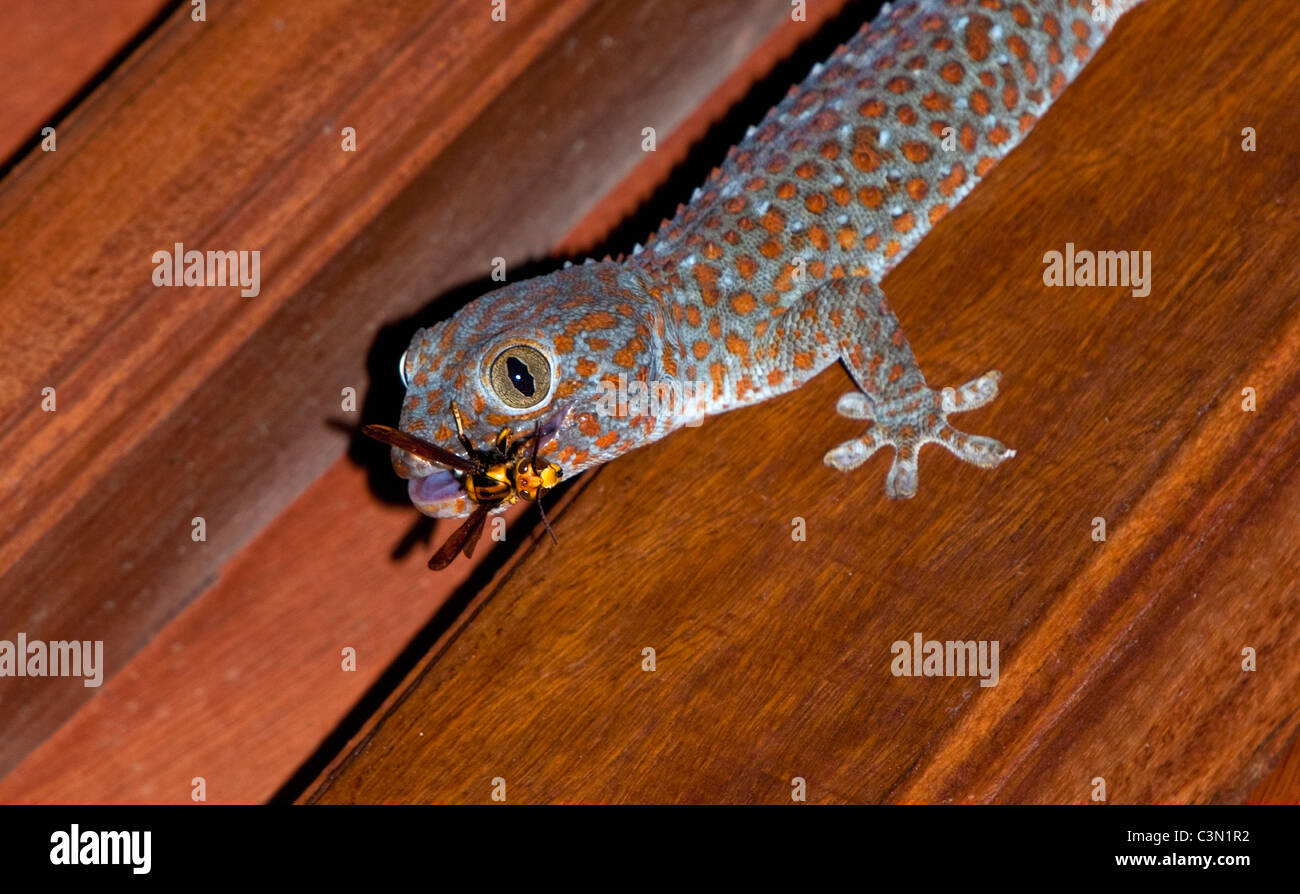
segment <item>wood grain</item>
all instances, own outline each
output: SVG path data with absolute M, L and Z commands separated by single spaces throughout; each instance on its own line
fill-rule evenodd
M 110 4 L 97 0 L 52 0 L 41 3 L 0 2 L 0 84 L 6 85 L 0 93 L 0 166 L 44 126 L 57 124 L 59 110 L 74 100 L 78 91 L 84 89 L 104 66 L 112 66 L 112 58 L 136 38 L 167 5 L 169 0 L 115 0 Z
M 88 499 L 46 533 L 1 581 L 18 590 L 25 573 L 57 554 L 61 535 L 90 548 L 59 569 L 55 598 L 35 592 L 7 620 L 31 632 L 57 612 L 66 628 L 94 621 L 120 649 L 112 681 L 93 700 L 34 681 L 0 690 L 24 723 L 0 751 L 9 762 L 28 755 L 0 784 L 0 801 L 188 801 L 191 776 L 208 778 L 210 801 L 262 801 L 278 789 L 372 684 L 400 654 L 447 601 L 479 583 L 464 565 L 439 578 L 419 570 L 427 547 L 402 535 L 414 517 L 379 448 L 354 447 L 351 459 L 337 459 L 345 440 L 325 423 L 349 420 L 337 405 L 341 384 L 371 382 L 361 417 L 391 423 L 400 397 L 393 369 L 415 323 L 483 289 L 480 273 L 497 253 L 514 263 L 561 242 L 575 250 L 593 244 L 614 222 L 628 215 L 717 116 L 734 105 L 753 79 L 816 29 L 841 3 L 819 3 L 805 23 L 790 23 L 784 2 L 681 2 L 636 11 L 606 3 L 574 14 L 564 30 L 515 3 L 536 41 L 554 41 L 515 72 L 512 87 L 483 103 L 442 83 L 411 115 L 459 130 L 426 161 L 409 160 L 408 184 L 353 236 L 321 249 L 323 267 L 308 283 L 284 294 L 269 275 L 262 297 L 283 306 L 251 327 L 173 412 L 105 471 L 87 473 L 91 488 L 110 481 L 122 504 Z M 478 44 L 455 47 L 468 70 L 503 65 L 501 44 L 479 32 L 481 11 L 477 6 L 450 10 L 414 42 L 465 33 Z M 116 582 L 118 592 L 140 592 L 129 615 L 106 621 L 94 613 L 126 547 L 145 551 L 137 576 Z M 317 184 L 285 184 L 279 202 L 300 203 L 283 237 L 327 225 L 305 192 Z M 165 399 L 140 371 L 118 379 L 123 405 L 144 416 Z M 203 506 L 216 535 L 199 551 L 184 545 L 193 506 Z M 329 33 L 329 18 L 308 28 L 318 51 L 352 57 Z M 267 59 L 268 79 L 312 78 L 312 72 Z M 639 150 L 643 122 L 657 124 L 661 150 L 649 156 Z M 340 673 L 339 649 L 347 642 L 363 656 L 356 674 Z M 596 79 L 579 107 L 572 102 L 572 69 Z M 94 548 L 94 531 L 138 529 L 137 544 L 120 536 Z M 301 486 L 309 488 L 254 539 L 259 524 Z M 198 312 L 219 300 L 194 297 L 171 309 Z M 355 461 L 361 460 L 382 502 L 362 483 Z M 424 300 L 464 282 L 423 313 Z M 403 540 L 413 552 L 385 565 Z M 187 479 L 159 456 L 184 460 Z M 408 67 L 421 65 L 413 47 L 401 58 Z M 407 98 L 378 93 L 374 101 L 405 102 Z M 146 48 L 132 66 L 153 65 Z M 216 209 L 200 201 L 196 221 Z M 251 102 L 236 88 L 228 103 Z M 126 126 L 116 111 L 105 126 Z M 574 176 L 551 176 L 565 164 Z M 254 195 L 274 209 L 274 196 Z
M 1300 624 L 1294 589 L 1300 567 L 1300 274 L 1293 262 L 1300 184 L 1293 178 L 1300 114 L 1289 97 L 1300 40 L 1300 10 L 1288 2 L 1186 4 L 1155 0 L 1127 19 L 1098 59 L 1033 134 L 884 284 L 932 383 L 955 384 L 996 364 L 1004 373 L 1002 397 L 962 423 L 1005 440 L 1020 456 L 995 472 L 973 470 L 934 450 L 922 456 L 920 496 L 900 505 L 883 498 L 883 456 L 846 479 L 820 465 L 823 451 L 857 430 L 832 410 L 849 379 L 838 371 L 769 404 L 717 418 L 598 470 L 555 523 L 564 548 L 538 543 L 504 568 L 306 798 L 314 802 L 488 802 L 494 777 L 505 778 L 511 802 L 788 802 L 794 776 L 817 802 L 1088 802 L 1101 776 L 1111 803 L 1242 801 L 1294 739 L 1300 695 Z M 1145 300 L 1120 289 L 1044 289 L 1041 256 L 1065 245 L 1152 251 L 1156 286 Z M 891 645 L 918 630 L 928 638 L 999 641 L 1001 683 L 987 690 L 970 679 L 891 676 Z M 1259 152 L 1240 151 L 1242 127 L 1260 134 Z M 1242 411 L 1242 388 L 1258 390 L 1258 410 Z M 1242 672 L 1242 649 L 1257 650 L 1258 671 Z M 796 516 L 808 522 L 808 542 L 791 541 Z M 1090 538 L 1096 516 L 1108 520 L 1105 543 Z M 644 648 L 657 650 L 657 671 L 642 670 Z

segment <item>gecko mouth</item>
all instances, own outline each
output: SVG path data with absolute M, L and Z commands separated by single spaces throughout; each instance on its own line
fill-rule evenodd
M 463 482 L 463 474 L 459 475 L 448 469 L 436 468 L 430 475 L 411 478 L 408 482 L 408 494 L 413 504 L 427 514 L 439 514 L 445 510 L 454 510 L 459 503 L 462 507 L 468 504 L 459 502 L 469 498 Z M 570 407 L 566 405 L 553 414 L 541 425 L 540 444 L 544 446 L 557 435 L 567 418 Z

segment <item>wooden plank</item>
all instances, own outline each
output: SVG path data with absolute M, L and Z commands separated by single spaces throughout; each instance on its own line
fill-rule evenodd
M 201 435 L 231 452 L 205 449 L 207 477 L 225 492 L 205 496 L 248 520 L 294 487 L 319 457 L 337 457 L 340 440 L 321 421 L 337 417 L 338 384 L 373 379 L 363 416 L 391 423 L 399 397 L 393 368 L 415 322 L 408 317 L 388 326 L 373 346 L 367 372 L 358 368 L 380 317 L 374 295 L 387 296 L 387 312 L 397 317 L 460 280 L 473 280 L 494 254 L 518 260 L 558 241 L 589 246 L 681 158 L 715 115 L 732 106 L 755 75 L 816 28 L 838 4 L 821 3 L 807 23 L 789 23 L 785 4 L 774 0 L 761 6 L 728 0 L 703 5 L 683 0 L 634 13 L 610 4 L 588 10 L 554 39 L 561 49 L 538 54 L 507 91 L 486 105 L 369 226 L 220 367 L 188 403 L 205 409 L 187 422 L 197 433 L 160 432 L 135 452 L 130 479 L 157 474 L 156 452 L 178 435 L 193 449 L 204 449 Z M 391 510 L 360 485 L 352 463 L 338 459 L 314 486 L 244 551 L 221 567 L 222 578 L 168 625 L 105 689 L 0 783 L 3 800 L 189 800 L 188 780 L 201 765 L 213 801 L 262 800 L 274 792 L 428 619 L 468 578 L 463 566 L 452 578 L 413 574 L 408 562 L 375 571 L 402 538 Z M 397 490 L 382 449 L 359 450 L 381 495 Z M 337 656 L 341 637 L 359 638 L 366 659 L 356 675 L 339 675 Z M 660 152 L 648 157 L 640 151 L 640 127 L 653 121 L 661 134 Z M 570 71 L 587 70 L 597 81 L 574 106 Z M 257 384 L 272 355 L 285 366 L 273 391 Z M 232 444 L 229 419 L 277 419 L 237 433 Z M 595 197 L 613 189 L 610 199 L 573 226 Z M 155 568 L 191 582 L 195 567 Z M 179 652 L 190 667 L 185 677 L 159 688 L 176 673 Z M 285 343 L 310 345 L 308 355 L 286 355 Z M 474 295 L 463 287 L 432 310 Z M 276 470 L 248 468 L 251 461 L 275 465 L 274 453 L 283 458 Z M 533 134 L 528 152 L 518 152 L 518 134 Z M 399 492 L 405 523 L 414 515 Z M 263 743 L 258 749 L 235 747 L 240 740 Z M 557 159 L 573 174 L 556 178 Z M 176 500 L 166 498 L 161 510 L 175 513 Z M 287 451 L 286 432 L 298 439 Z
M 167 0 L 117 0 L 109 4 L 99 0 L 48 0 L 42 3 L 0 3 L 0 83 L 6 86 L 0 93 L 0 166 L 28 140 L 38 135 L 41 127 L 57 125 L 59 112 L 106 67 L 112 67 L 112 61 L 168 4 Z
M 565 548 L 539 544 L 503 570 L 306 799 L 316 802 L 487 802 L 495 776 L 506 779 L 511 802 L 788 802 L 792 776 L 806 778 L 811 801 L 1005 801 L 1087 803 L 1100 776 L 1111 802 L 1241 801 L 1293 739 L 1300 688 L 1300 619 L 1292 588 L 1300 568 L 1300 313 L 1294 253 L 1300 187 L 1290 175 L 1300 120 L 1287 88 L 1300 43 L 1300 9 L 1287 2 L 1179 4 L 1155 0 L 1123 22 L 1111 44 L 1031 136 L 884 284 L 932 383 L 957 383 L 995 364 L 1004 372 L 1002 397 L 968 421 L 1021 451 L 1004 469 L 981 473 L 936 452 L 923 456 L 920 496 L 902 505 L 883 498 L 884 456 L 847 479 L 821 466 L 821 453 L 857 430 L 832 410 L 849 379 L 837 371 L 782 399 L 684 431 L 600 470 L 555 523 Z M 1042 254 L 1066 244 L 1153 251 L 1154 292 L 1043 288 Z M 969 678 L 893 677 L 890 646 L 920 630 L 927 638 L 999 641 L 1001 682 L 985 689 Z M 1255 154 L 1240 152 L 1242 126 L 1267 136 Z M 790 539 L 793 518 L 807 519 L 808 542 Z M 1242 388 L 1258 389 L 1259 409 L 1243 412 Z M 1258 650 L 1259 670 L 1242 672 L 1245 647 Z M 1090 538 L 1096 516 L 1108 519 L 1106 542 Z M 657 671 L 642 671 L 643 648 L 657 649 Z M 1257 29 L 1262 6 L 1276 27 Z

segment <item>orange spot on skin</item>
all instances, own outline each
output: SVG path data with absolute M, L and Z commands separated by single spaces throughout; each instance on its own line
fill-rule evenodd
M 886 258 L 892 258 L 900 252 L 901 248 L 901 243 L 896 240 L 892 240 L 886 244 L 885 253 Z
M 832 109 L 823 109 L 814 116 L 811 123 L 812 130 L 816 132 L 826 132 L 840 125 L 842 122 L 840 115 Z
M 767 376 L 767 380 L 769 387 L 778 387 L 784 380 L 784 372 L 778 369 L 769 372 Z
M 707 357 L 711 349 L 710 343 L 704 340 L 698 340 L 693 343 L 692 352 L 696 360 L 702 360 Z
M 761 218 L 760 223 L 764 229 L 773 234 L 781 232 L 784 228 L 786 222 L 785 217 L 779 209 L 772 208 Z
M 878 117 L 884 113 L 886 109 L 885 104 L 879 100 L 874 98 L 868 100 L 861 105 L 858 110 L 860 115 L 869 118 L 874 118 Z
M 611 431 L 598 438 L 594 441 L 595 445 L 603 449 L 607 448 L 619 440 L 618 432 Z
M 915 125 L 919 119 L 916 112 L 911 106 L 905 105 L 899 108 L 896 113 L 898 120 L 905 125 Z
M 740 358 L 747 364 L 749 363 L 749 344 L 742 338 L 733 334 L 728 334 L 725 340 L 725 344 L 728 351 L 732 354 Z
M 825 211 L 827 204 L 825 196 L 820 193 L 814 193 L 805 198 L 805 205 L 808 210 L 814 213 L 819 214 Z
M 976 175 L 983 178 L 997 163 L 997 159 L 993 157 L 987 156 L 981 158 L 976 167 Z
M 988 135 L 988 141 L 994 145 L 999 145 L 1009 140 L 1011 135 L 1004 125 L 998 124 Z
M 837 186 L 832 191 L 832 195 L 837 204 L 842 207 L 848 205 L 852 200 L 852 195 L 846 186 Z
M 842 250 L 848 251 L 853 247 L 856 241 L 857 233 L 853 228 L 845 226 L 839 229 L 836 234 L 837 240 Z
M 798 165 L 795 169 L 794 173 L 802 179 L 807 179 L 816 175 L 817 171 L 816 166 L 809 162 L 805 161 Z
M 904 213 L 894 218 L 892 222 L 893 227 L 897 232 L 904 233 L 910 232 L 913 229 L 915 221 L 912 211 L 905 211 Z
M 714 306 L 721 296 L 717 286 L 720 275 L 720 270 L 712 265 L 697 263 L 692 268 L 692 274 L 700 288 L 703 302 L 707 306 Z
M 746 279 L 750 279 L 757 270 L 757 263 L 753 258 L 746 255 L 741 255 L 736 258 L 735 263 L 738 271 L 741 276 Z
M 963 148 L 968 154 L 974 152 L 977 144 L 977 136 L 970 124 L 966 123 L 962 125 L 960 133 L 960 141 Z
M 1037 116 L 1030 113 L 1023 113 L 1019 119 L 1019 130 L 1022 135 L 1028 132 L 1037 121 Z
M 593 438 L 599 435 L 601 430 L 599 425 L 593 415 L 589 413 L 584 413 L 579 416 L 579 430 L 585 436 Z
M 797 190 L 793 183 L 786 181 L 777 186 L 776 194 L 779 198 L 786 199 L 793 198 L 796 194 Z
M 760 247 L 760 253 L 770 259 L 775 258 L 780 255 L 783 249 L 781 242 L 775 239 L 767 239 Z
M 1019 102 L 1019 91 L 1017 85 L 1010 83 L 1003 88 L 1002 96 L 1005 109 L 1009 111 L 1013 110 Z
M 685 313 L 688 323 L 693 327 L 698 327 L 701 323 L 702 318 L 700 308 L 694 304 L 686 305 Z
M 858 200 L 865 206 L 869 208 L 878 208 L 883 203 L 884 197 L 883 193 L 878 187 L 872 186 L 860 188 L 858 195 Z
M 871 172 L 879 167 L 886 155 L 878 150 L 877 138 L 874 132 L 868 128 L 858 128 L 853 135 L 854 143 L 851 156 L 853 165 L 863 172 Z
M 913 86 L 913 80 L 900 76 L 892 79 L 885 85 L 888 90 L 897 94 L 902 94 L 911 90 Z
M 719 318 L 717 316 L 713 316 L 709 321 L 708 326 L 708 331 L 711 337 L 715 339 L 719 338 L 721 334 L 721 326 Z
M 631 368 L 637 364 L 637 356 L 645 347 L 644 342 L 639 338 L 635 337 L 630 340 L 626 346 L 615 353 L 612 359 L 615 364 L 626 368 Z
M 932 225 L 936 224 L 949 210 L 949 206 L 942 203 L 931 208 L 929 212 L 929 220 Z
M 724 369 L 722 363 L 716 361 L 710 364 L 709 370 L 713 385 L 713 396 L 715 400 L 720 399 L 724 391 Z
M 814 364 L 812 352 L 795 352 L 792 359 L 795 367 L 801 370 L 810 370 Z
M 950 61 L 940 68 L 939 72 L 941 77 L 949 83 L 954 84 L 960 83 L 964 77 L 964 70 L 960 63 L 954 61 Z
M 566 326 L 565 333 L 571 336 L 591 329 L 613 329 L 618 324 L 616 319 L 611 313 L 598 311 L 589 313 L 577 320 L 571 322 Z
M 908 181 L 906 185 L 906 190 L 910 198 L 918 202 L 923 200 L 928 193 L 929 189 L 928 183 L 922 178 L 917 177 Z
M 723 249 L 715 243 L 710 241 L 705 244 L 701 252 L 705 257 L 711 260 L 716 260 L 723 256 Z
M 732 297 L 730 302 L 733 309 L 737 314 L 743 315 L 752 312 L 756 307 L 756 302 L 751 292 L 741 292 Z
M 809 239 L 815 247 L 822 251 L 829 249 L 830 245 L 830 240 L 826 230 L 819 226 L 811 226 L 808 231 Z
M 966 28 L 965 43 L 967 55 L 974 61 L 981 62 L 987 57 L 990 51 L 991 43 L 989 33 L 991 22 L 986 16 L 971 16 Z
M 553 341 L 554 347 L 557 353 L 562 354 L 566 354 L 572 352 L 574 348 L 574 339 L 569 335 L 556 335 Z
M 914 163 L 919 164 L 929 159 L 930 155 L 930 149 L 925 143 L 918 141 L 909 141 L 903 145 L 902 150 L 905 157 Z
M 588 358 L 580 358 L 575 365 L 576 370 L 578 374 L 587 377 L 594 375 L 597 371 L 598 365 L 593 361 Z
M 957 163 L 953 167 L 949 175 L 941 180 L 939 187 L 940 191 L 944 196 L 951 197 L 954 193 L 966 180 L 966 171 L 963 164 Z
M 924 96 L 921 101 L 923 106 L 928 110 L 934 112 L 944 111 L 950 108 L 950 102 L 947 97 L 941 94 L 936 91 L 932 91 Z
M 840 149 L 839 144 L 829 141 L 822 144 L 818 151 L 821 155 L 829 160 L 834 160 L 838 158 L 840 154 Z

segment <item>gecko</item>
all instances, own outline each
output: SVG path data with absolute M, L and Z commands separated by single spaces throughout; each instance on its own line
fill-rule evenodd
M 824 464 L 847 473 L 884 447 L 894 450 L 884 489 L 890 498 L 910 498 L 917 492 L 919 450 L 936 443 L 967 463 L 992 469 L 1016 454 L 998 440 L 956 430 L 948 416 L 988 404 L 997 396 L 1000 374 L 994 369 L 958 387 L 930 388 L 880 282 L 1025 136 L 1099 49 L 1119 18 L 1144 0 L 909 0 L 884 6 L 878 16 L 819 65 L 732 148 L 685 205 L 625 257 L 574 265 L 486 292 L 437 325 L 417 331 L 398 365 L 405 391 L 399 429 L 454 453 L 465 441 L 451 423 L 451 405 L 471 442 L 490 442 L 503 429 L 534 432 L 534 442 L 565 477 L 596 467 L 687 425 L 797 389 L 831 365 L 842 362 L 857 387 L 837 400 L 837 413 L 866 424 L 862 434 L 827 451 Z M 434 518 L 469 515 L 472 501 L 459 474 L 395 446 L 390 455 L 416 509 Z M 612 402 L 610 390 L 639 384 L 664 400 Z

